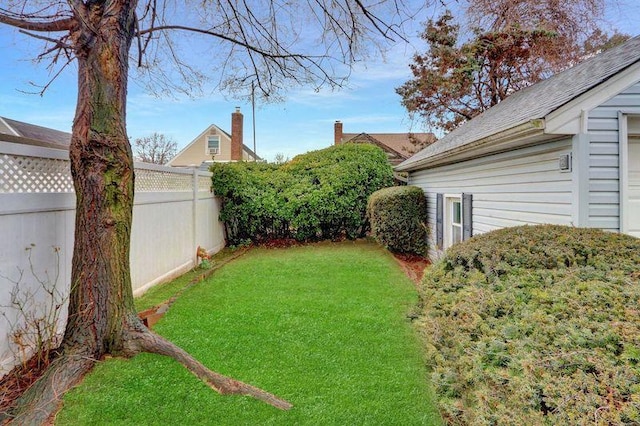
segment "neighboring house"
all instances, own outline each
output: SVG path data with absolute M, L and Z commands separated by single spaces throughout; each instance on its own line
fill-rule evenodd
M 259 161 L 261 160 L 253 151 L 243 144 L 243 115 L 237 107 L 235 112 L 231 114 L 231 135 L 213 124 L 206 129 L 184 148 L 172 159 L 167 164 L 168 166 L 179 167 L 195 167 L 208 168 L 208 165 L 214 162 L 247 161 Z
M 241 159 L 245 161 L 262 160 L 254 154 L 255 153 L 242 143 L 243 134 L 243 116 L 238 109 L 232 115 L 232 136 L 214 125 L 210 126 L 193 141 L 177 154 L 167 165 L 177 167 L 198 167 L 207 168 L 212 161 L 220 162 L 237 161 Z M 68 150 L 71 142 L 71 133 L 64 132 L 11 119 L 4 117 L 0 117 L 0 140 L 4 141 L 45 147 Z
M 640 37 L 636 37 L 621 45 L 599 54 L 569 69 L 514 94 L 400 164 L 395 170 L 409 173 L 408 182 L 424 189 L 428 199 L 428 217 L 431 234 L 430 254 L 434 259 L 453 243 L 494 229 L 525 224 L 561 224 L 579 227 L 593 227 L 640 237 Z
M 71 133 L 61 131 L 22 122 L 4 117 L 0 117 L 0 139 L 3 141 L 61 149 L 68 149 L 71 141 Z
M 390 163 L 395 166 L 407 159 L 424 145 L 429 144 L 435 141 L 435 136 L 431 133 L 343 133 L 343 123 L 337 120 L 334 125 L 334 145 L 345 143 L 369 143 L 380 147 L 386 153 Z

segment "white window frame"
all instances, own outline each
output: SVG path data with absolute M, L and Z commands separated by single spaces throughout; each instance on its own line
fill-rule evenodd
M 636 135 L 630 133 L 628 119 L 630 118 L 637 120 L 640 115 L 634 112 L 619 111 L 618 115 L 619 133 L 619 224 L 619 232 L 629 234 L 631 229 L 629 211 L 629 144 L 638 139 Z
M 221 140 L 219 135 L 208 135 L 207 137 L 206 152 L 208 155 L 215 155 L 220 153 L 220 140 Z M 210 148 L 210 142 L 217 139 L 217 148 Z
M 463 241 L 463 227 L 462 198 L 462 194 L 444 194 L 443 199 L 443 243 L 443 248 L 445 249 L 458 242 Z M 454 203 L 458 203 L 459 207 L 459 223 L 454 222 Z M 455 227 L 459 229 L 459 240 L 454 242 L 454 235 L 453 228 Z

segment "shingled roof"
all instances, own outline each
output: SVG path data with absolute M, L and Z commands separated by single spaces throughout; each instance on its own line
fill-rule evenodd
M 535 120 L 543 119 L 554 111 L 640 60 L 640 35 L 620 45 L 599 54 L 582 62 L 577 65 L 511 95 L 503 101 L 462 125 L 439 140 L 425 148 L 397 166 L 396 170 L 412 170 L 428 163 L 431 158 L 437 156 L 441 157 L 449 152 L 460 149 L 475 142 Z
M 63 149 L 68 149 L 71 141 L 71 133 L 61 131 L 19 121 L 0 116 L 0 121 L 5 125 L 0 127 L 0 131 L 3 135 L 3 139 L 12 142 L 24 143 L 49 147 Z M 3 131 L 4 126 L 10 131 L 9 132 Z
M 435 136 L 431 133 L 344 133 L 342 138 L 343 143 L 350 142 L 369 142 L 380 146 L 387 151 L 391 151 L 399 156 L 397 157 L 403 160 L 409 157 L 416 152 L 416 145 L 412 142 L 414 141 L 422 145 L 435 141 Z

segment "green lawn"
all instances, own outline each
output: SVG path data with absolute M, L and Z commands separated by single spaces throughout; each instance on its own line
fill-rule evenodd
M 217 395 L 174 361 L 160 356 L 145 354 L 130 360 L 113 359 L 100 363 L 81 385 L 65 396 L 64 408 L 56 418 L 56 425 L 126 424 L 131 425 L 201 424 L 258 425 L 426 425 L 442 424 L 433 404 L 420 344 L 406 316 L 418 297 L 414 287 L 387 253 L 373 244 L 347 242 L 337 244 L 329 243 L 284 249 L 255 249 L 217 271 L 207 280 L 189 289 L 178 300 L 154 329 L 188 351 L 212 369 L 262 388 L 292 402 L 295 407 L 286 413 L 248 397 Z

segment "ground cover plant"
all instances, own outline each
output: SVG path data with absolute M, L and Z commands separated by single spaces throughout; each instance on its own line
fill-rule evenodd
M 433 384 L 443 416 L 449 424 L 500 425 L 583 425 L 639 424 L 640 417 L 640 239 L 596 230 L 546 225 L 509 228 L 475 237 L 448 250 L 443 259 L 426 272 L 422 285 L 422 315 L 418 322 L 426 343 Z
M 406 316 L 417 300 L 417 292 L 389 254 L 373 243 L 348 241 L 340 243 L 322 243 L 285 249 L 254 249 L 219 269 L 207 280 L 186 290 L 155 327 L 156 332 L 173 339 L 208 366 L 271 390 L 295 404 L 290 411 L 281 411 L 248 397 L 216 395 L 173 360 L 144 353 L 130 360 L 111 359 L 99 364 L 81 385 L 66 395 L 63 408 L 56 420 L 56 425 L 146 424 L 231 424 L 279 424 L 318 425 L 377 424 L 428 425 L 441 423 L 429 392 L 421 346 Z
M 368 230 L 366 207 L 369 195 L 375 191 L 393 184 L 393 172 L 383 151 L 378 147 L 367 144 L 344 144 L 300 155 L 281 165 L 258 163 L 216 163 L 210 168 L 213 173 L 212 184 L 215 194 L 223 201 L 219 219 L 224 222 L 229 245 L 237 245 L 250 241 L 261 243 L 275 239 L 295 239 L 299 241 L 311 241 L 360 237 Z

